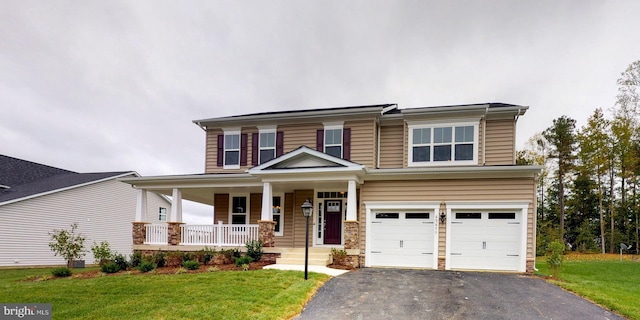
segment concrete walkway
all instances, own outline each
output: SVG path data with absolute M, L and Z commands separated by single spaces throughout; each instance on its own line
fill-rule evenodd
M 311 272 L 327 274 L 335 277 L 343 274 L 349 272 L 348 270 L 335 269 L 322 266 L 308 265 L 308 272 Z M 268 265 L 263 267 L 263 269 L 291 270 L 294 271 L 304 271 L 304 265 L 295 265 L 277 264 Z

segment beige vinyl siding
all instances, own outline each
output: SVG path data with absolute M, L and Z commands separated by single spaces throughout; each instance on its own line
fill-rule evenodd
M 250 195 L 250 204 L 249 202 L 250 208 L 250 216 L 248 220 L 249 225 L 250 224 L 258 224 L 258 219 L 259 221 L 261 217 L 262 205 L 262 194 L 260 193 L 253 193 L 251 194 Z
M 127 184 L 114 180 L 106 181 L 79 187 L 0 206 L 0 224 L 2 228 L 0 235 L 0 266 L 55 265 L 65 265 L 64 259 L 53 254 L 48 245 L 50 238 L 49 233 L 56 229 L 69 229 L 72 223 L 77 222 L 79 226 L 78 231 L 86 237 L 85 247 L 88 252 L 84 258 L 87 264 L 95 263 L 90 248 L 93 242 L 108 241 L 113 250 L 126 255 L 131 254 L 132 244 L 132 223 L 135 217 L 137 198 L 137 191 Z M 158 206 L 161 202 L 170 212 L 170 204 L 154 193 L 148 193 L 148 209 L 146 217 L 157 217 Z
M 297 190 L 294 192 L 293 215 L 293 226 L 294 230 L 293 235 L 293 243 L 294 247 L 305 247 L 305 237 L 306 219 L 303 214 L 301 207 L 306 199 L 314 199 L 314 190 Z M 309 238 L 310 244 L 312 238 L 313 222 L 310 217 L 309 226 Z
M 378 147 L 374 145 L 375 139 L 375 129 L 376 123 L 372 118 L 368 120 L 352 121 L 346 121 L 344 124 L 344 128 L 351 128 L 351 142 L 350 161 L 370 167 L 370 168 L 375 167 L 375 154 L 374 150 Z
M 159 208 L 161 207 L 166 208 L 166 216 L 168 221 L 171 211 L 171 205 L 166 199 L 155 193 L 151 192 L 147 192 L 147 213 L 143 221 L 149 223 L 161 223 L 159 219 Z M 135 207 L 134 212 L 135 214 Z
M 322 123 L 302 123 L 300 124 L 286 125 L 278 126 L 278 131 L 282 131 L 284 135 L 284 140 L 283 151 L 286 153 L 296 149 L 303 145 L 314 150 L 316 149 L 316 135 L 318 129 L 323 129 Z
M 214 194 L 215 218 L 215 222 L 217 223 L 221 220 L 223 224 L 227 224 L 229 220 L 228 218 L 229 214 L 229 204 L 230 206 L 229 194 Z
M 293 247 L 293 233 L 294 207 L 293 209 L 294 193 L 286 193 L 284 199 L 284 217 L 280 218 L 284 220 L 284 225 L 283 236 L 275 236 L 275 247 Z
M 528 214 L 527 258 L 533 258 L 534 253 L 535 219 L 533 212 L 535 200 L 532 190 L 535 186 L 534 178 L 500 178 L 502 179 L 446 180 L 423 180 L 401 181 L 367 181 L 362 187 L 359 217 L 362 226 L 366 224 L 366 208 L 365 203 L 369 201 L 467 201 L 513 201 L 524 200 L 530 202 Z M 364 250 L 366 235 L 364 226 L 360 227 L 360 246 Z M 440 234 L 439 252 L 443 254 L 445 244 L 443 235 Z
M 509 165 L 514 164 L 515 142 L 515 136 L 514 119 L 504 119 L 502 120 L 487 120 L 486 145 L 486 165 Z
M 403 150 L 404 142 L 404 124 L 399 125 L 389 126 L 381 126 L 380 149 L 380 168 L 403 168 L 403 160 L 405 151 Z
M 241 130 L 241 134 L 247 134 L 247 166 L 242 166 L 238 169 L 225 169 L 217 166 L 217 136 L 225 133 L 220 129 L 207 130 L 206 137 L 205 167 L 205 173 L 241 173 L 252 167 L 252 134 L 258 132 L 257 127 L 243 127 Z

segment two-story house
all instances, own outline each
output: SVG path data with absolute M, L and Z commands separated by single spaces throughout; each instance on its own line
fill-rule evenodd
M 498 103 L 400 109 L 394 104 L 260 113 L 193 121 L 206 132 L 205 174 L 133 178 L 122 179 L 139 189 L 139 206 L 134 227 L 134 250 L 190 250 L 198 246 L 243 245 L 246 240 L 260 238 L 265 244 L 265 252 L 280 256 L 295 248 L 304 248 L 306 220 L 300 206 L 307 200 L 314 205 L 308 234 L 311 248 L 345 248 L 354 265 L 364 267 L 402 267 L 455 270 L 490 270 L 533 272 L 535 248 L 536 175 L 541 171 L 539 166 L 515 166 L 515 140 L 517 120 L 529 107 Z M 174 204 L 167 225 L 146 224 L 142 217 L 147 190 L 173 196 Z M 212 205 L 212 226 L 191 226 L 182 224 L 181 198 Z

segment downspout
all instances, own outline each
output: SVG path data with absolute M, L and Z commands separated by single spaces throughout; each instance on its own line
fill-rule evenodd
M 490 105 L 487 105 L 483 119 L 483 130 L 482 145 L 483 143 L 482 152 L 483 162 L 483 166 L 486 165 L 486 119 L 489 109 Z

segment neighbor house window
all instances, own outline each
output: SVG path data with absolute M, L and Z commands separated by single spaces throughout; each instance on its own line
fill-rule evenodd
M 231 196 L 231 224 L 247 224 L 249 216 L 248 211 L 248 205 L 247 196 Z
M 414 166 L 442 165 L 473 164 L 477 164 L 477 157 L 478 143 L 477 139 L 478 127 L 477 123 L 461 123 L 457 124 L 448 124 L 420 125 L 422 124 L 409 125 L 409 149 L 408 166 Z
M 239 168 L 240 164 L 240 149 L 241 137 L 240 132 L 231 132 L 229 133 L 225 132 L 224 137 L 224 168 Z
M 160 207 L 159 209 L 159 213 L 158 220 L 161 222 L 166 222 L 167 220 L 167 209 L 163 207 Z
M 274 196 L 272 199 L 272 205 L 273 221 L 276 222 L 275 227 L 274 234 L 277 236 L 282 236 L 284 228 L 284 216 L 282 203 L 284 198 L 280 196 Z
M 262 164 L 275 158 L 276 156 L 276 132 L 275 131 L 271 132 L 263 132 L 259 133 L 259 164 Z
M 338 128 L 334 129 L 325 129 L 324 134 L 324 152 L 335 157 L 342 158 L 342 148 L 343 150 L 342 141 L 343 141 L 342 136 L 342 128 Z

